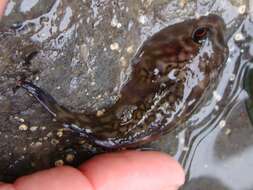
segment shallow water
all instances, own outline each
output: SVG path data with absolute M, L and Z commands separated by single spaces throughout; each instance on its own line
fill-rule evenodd
M 130 61 L 140 45 L 146 38 L 168 25 L 201 15 L 215 13 L 223 17 L 228 28 L 229 45 L 230 55 L 216 88 L 205 97 L 200 108 L 181 129 L 163 137 L 158 141 L 151 143 L 150 147 L 168 152 L 181 162 L 187 173 L 187 184 L 182 188 L 196 190 L 198 186 L 207 189 L 253 189 L 253 184 L 250 173 L 253 162 L 252 145 L 253 130 L 244 108 L 244 100 L 248 97 L 246 92 L 242 89 L 243 83 L 243 77 L 252 60 L 253 54 L 253 13 L 252 2 L 235 0 L 213 1 L 166 1 L 162 0 L 120 1 L 95 0 L 70 2 L 47 0 L 19 1 L 10 0 L 1 25 L 16 28 L 18 38 L 23 38 L 33 41 L 39 44 L 39 53 L 32 59 L 28 70 L 38 72 L 30 77 L 40 86 L 48 90 L 61 103 L 76 111 L 83 111 L 87 109 L 97 109 L 115 102 L 120 88 L 129 75 Z M 2 150 L 0 149 L 2 155 L 0 169 L 2 175 L 1 179 L 7 181 L 29 172 L 59 164 L 63 161 L 68 164 L 77 164 L 99 150 L 86 145 L 77 135 L 63 129 L 51 121 L 51 117 L 38 105 L 22 92 L 18 91 L 16 95 L 12 94 L 10 86 L 15 82 L 15 74 L 17 70 L 24 72 L 17 64 L 8 69 L 8 76 L 2 78 L 1 89 L 8 89 L 0 94 L 0 105 L 5 107 L 0 114 L 0 118 L 3 123 L 0 130 Z M 21 47 L 25 47 L 24 43 L 16 39 L 10 39 L 10 43 L 18 43 Z M 23 122 L 28 126 L 28 130 L 21 131 L 19 127 Z M 66 161 L 66 155 L 74 155 L 74 160 Z M 4 58 L 0 60 L 9 63 Z M 12 141 L 13 146 L 7 144 Z M 28 49 L 29 53 L 35 50 Z M 244 14 L 244 4 L 246 9 Z

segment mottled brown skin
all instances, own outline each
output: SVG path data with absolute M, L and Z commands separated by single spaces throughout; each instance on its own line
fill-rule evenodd
M 119 99 L 112 107 L 103 112 L 81 114 L 71 112 L 61 106 L 48 94 L 28 81 L 19 81 L 19 85 L 25 89 L 31 94 L 59 121 L 66 127 L 70 128 L 78 132 L 89 140 L 94 144 L 107 148 L 117 148 L 137 145 L 140 143 L 148 141 L 170 131 L 183 122 L 187 120 L 199 103 L 201 98 L 212 82 L 216 80 L 220 71 L 226 60 L 228 51 L 223 34 L 225 27 L 222 19 L 215 15 L 210 15 L 190 20 L 167 27 L 155 34 L 143 44 L 133 60 L 132 71 L 131 77 L 122 89 Z

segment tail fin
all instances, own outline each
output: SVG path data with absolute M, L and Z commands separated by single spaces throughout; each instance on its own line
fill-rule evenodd
M 59 105 L 55 99 L 49 94 L 38 87 L 32 83 L 27 81 L 18 81 L 17 85 L 20 87 L 24 89 L 30 94 L 37 100 L 38 100 L 43 107 L 56 118 L 60 118 L 65 115 L 69 115 L 70 112 L 65 108 Z
M 45 109 L 51 113 L 53 117 L 55 117 L 57 121 L 61 122 L 64 127 L 69 128 L 83 136 L 93 144 L 100 147 L 108 150 L 120 148 L 120 147 L 129 143 L 128 141 L 122 141 L 120 132 L 116 132 L 115 128 L 119 128 L 121 126 L 115 126 L 121 124 L 116 120 L 118 119 L 115 114 L 114 111 L 118 109 L 118 104 L 108 111 L 102 116 L 99 117 L 95 114 L 89 114 L 91 115 L 74 113 L 59 105 L 55 99 L 48 93 L 42 89 L 30 82 L 21 80 L 17 82 L 17 87 L 20 87 L 24 89 L 36 99 Z

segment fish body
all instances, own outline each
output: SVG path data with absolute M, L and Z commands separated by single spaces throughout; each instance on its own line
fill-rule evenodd
M 103 112 L 85 113 L 78 113 L 72 112 L 57 103 L 57 101 L 48 93 L 28 81 L 19 81 L 19 86 L 25 89 L 32 95 L 60 122 L 66 127 L 70 128 L 79 133 L 96 145 L 111 149 L 131 146 L 135 146 L 141 143 L 149 141 L 171 131 L 184 122 L 190 117 L 211 84 L 216 81 L 222 68 L 225 64 L 228 53 L 228 49 L 224 37 L 225 25 L 223 21 L 219 16 L 213 15 L 209 15 L 194 19 L 189 20 L 169 26 L 158 32 L 145 41 L 133 59 L 132 64 L 132 73 L 127 83 L 122 87 L 118 101 L 109 108 L 105 108 Z

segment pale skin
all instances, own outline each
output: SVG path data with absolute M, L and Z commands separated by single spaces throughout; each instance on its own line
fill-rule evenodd
M 74 168 L 67 166 L 58 167 L 43 171 L 19 178 L 12 184 L 0 183 L 0 190 L 177 190 L 184 182 L 184 172 L 179 163 L 167 154 L 153 151 L 121 151 L 123 152 L 109 153 L 96 156 L 82 164 L 79 168 Z M 2 15 L 7 2 L 7 0 L 0 0 L 0 15 Z

